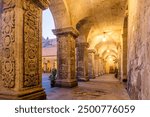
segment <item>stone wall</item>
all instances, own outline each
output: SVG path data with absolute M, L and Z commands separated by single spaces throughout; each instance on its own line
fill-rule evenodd
M 150 99 L 150 0 L 129 0 L 129 14 L 128 37 L 128 81 L 128 91 L 130 95 L 131 99 Z

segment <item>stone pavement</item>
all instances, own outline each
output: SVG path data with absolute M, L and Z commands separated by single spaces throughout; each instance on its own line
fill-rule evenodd
M 57 87 L 51 88 L 49 84 L 50 84 L 50 80 L 49 82 L 48 77 L 49 74 L 43 74 L 43 89 L 44 87 L 47 95 L 47 99 L 50 100 L 128 100 L 130 99 L 125 88 L 124 87 L 122 83 L 121 83 L 116 79 L 115 79 L 113 74 L 106 75 L 99 77 L 98 77 L 95 79 L 90 79 L 90 81 L 88 82 L 79 82 L 78 87 L 72 88 L 59 88 Z

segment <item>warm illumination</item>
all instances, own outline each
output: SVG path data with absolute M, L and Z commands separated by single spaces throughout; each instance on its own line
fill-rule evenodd
M 108 55 L 109 61 L 113 61 L 111 54 L 109 57 Z
M 104 42 L 106 41 L 106 37 L 104 36 L 102 39 L 103 43 Z
M 107 50 L 108 54 L 110 51 L 111 50 Z
M 109 61 L 112 61 L 112 58 L 109 58 Z

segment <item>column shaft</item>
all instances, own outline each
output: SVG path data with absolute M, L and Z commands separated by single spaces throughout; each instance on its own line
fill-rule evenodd
M 88 52 L 87 47 L 88 49 L 88 43 L 84 42 L 80 43 L 77 43 L 77 79 L 81 81 L 89 81 L 88 74 Z
M 57 63 L 58 73 L 58 77 L 56 81 L 56 86 L 59 87 L 72 87 L 77 86 L 77 80 L 75 74 L 75 39 L 78 35 L 78 33 L 71 27 L 67 27 L 69 28 L 59 29 L 53 30 L 53 32 L 57 37 Z
M 95 54 L 95 76 L 98 77 L 99 75 L 99 54 Z
M 95 50 L 88 50 L 88 71 L 89 79 L 94 79 L 95 77 L 95 70 L 94 72 L 95 67 L 95 63 L 94 58 L 95 54 Z

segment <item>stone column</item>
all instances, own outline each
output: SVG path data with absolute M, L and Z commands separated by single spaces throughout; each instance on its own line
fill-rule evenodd
M 94 79 L 95 77 L 95 70 L 94 72 L 95 67 L 95 63 L 94 59 L 95 55 L 95 50 L 94 49 L 90 49 L 89 51 L 88 49 L 88 71 L 89 79 Z
M 99 54 L 95 54 L 95 77 L 98 77 L 99 75 Z
M 53 30 L 53 32 L 57 37 L 57 59 L 58 77 L 56 81 L 56 86 L 59 87 L 73 87 L 78 85 L 77 82 L 77 80 L 75 74 L 75 39 L 78 35 L 77 31 L 73 28 L 71 27 L 66 28 Z
M 99 76 L 101 76 L 103 72 L 103 67 L 102 60 L 99 56 Z
M 127 80 L 127 37 L 128 31 L 127 33 L 128 28 L 127 30 L 128 23 L 127 25 L 128 21 L 128 16 L 126 16 L 124 22 L 124 26 L 122 38 L 123 39 L 122 48 L 122 73 L 121 80 L 124 81 L 122 80 Z
M 24 0 L 24 2 L 21 1 L 23 0 L 3 0 L 3 4 L 2 21 L 1 20 L 2 25 L 1 29 L 2 33 L 1 43 L 2 47 L 2 75 L 1 79 L 2 79 L 0 90 L 0 99 L 46 99 L 46 96 L 43 88 L 42 87 L 42 80 L 41 61 L 42 57 L 41 52 L 42 46 L 42 34 L 41 36 L 42 28 L 41 26 L 42 22 L 42 9 L 36 4 L 31 0 Z M 41 2 L 39 0 L 38 5 L 43 6 Z M 38 0 L 36 0 L 37 3 Z
M 89 81 L 88 74 L 88 50 L 89 44 L 87 42 L 83 42 L 79 43 L 77 41 L 77 79 L 80 81 Z
M 121 47 L 122 46 L 118 45 L 118 78 L 120 81 L 121 77 Z

